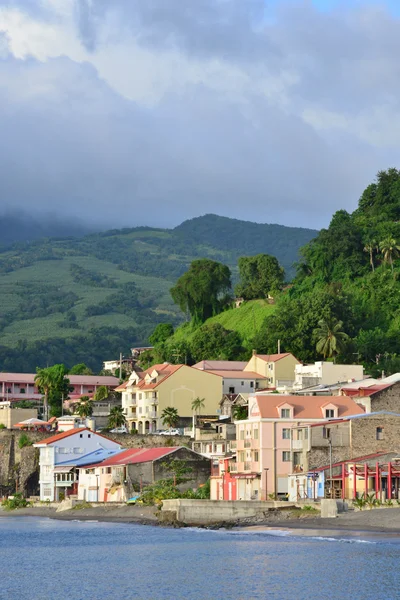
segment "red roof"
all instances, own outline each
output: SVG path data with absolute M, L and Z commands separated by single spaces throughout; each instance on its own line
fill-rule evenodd
M 355 458 L 345 460 L 338 462 L 332 464 L 332 468 L 337 467 L 343 464 L 350 464 L 381 457 L 390 453 L 387 451 L 381 451 L 376 453 L 370 454 Z M 330 464 L 326 466 L 320 467 L 314 469 L 310 469 L 309 472 L 313 471 L 317 472 L 324 471 L 330 468 Z
M 149 462 L 159 459 L 179 449 L 179 447 L 157 447 L 153 448 L 143 448 L 127 449 L 108 459 L 100 463 L 91 466 L 90 468 L 98 467 L 123 465 L 130 464 Z
M 114 440 L 96 432 L 94 432 L 88 428 L 73 428 L 73 429 L 57 434 L 46 439 L 42 440 L 36 444 L 33 444 L 36 446 L 49 445 L 76 434 L 81 433 L 84 431 L 90 431 L 93 435 L 101 437 L 110 441 L 114 441 Z
M 345 386 L 341 388 L 348 396 L 368 397 L 378 392 L 388 388 L 394 384 L 374 384 L 370 386 L 361 386 L 357 388 L 346 388 Z
M 276 362 L 279 360 L 288 356 L 294 356 L 290 353 L 280 353 L 282 354 L 277 354 L 261 355 L 257 354 L 256 356 L 261 359 L 267 362 Z
M 299 396 L 293 395 L 271 394 L 262 395 L 258 393 L 256 397 L 261 418 L 279 418 L 279 407 L 287 406 L 293 408 L 293 419 L 321 419 L 322 415 L 322 411 L 325 406 L 333 405 L 338 408 L 338 418 L 346 416 L 361 414 L 365 413 L 362 407 L 356 403 L 353 399 L 346 396 Z

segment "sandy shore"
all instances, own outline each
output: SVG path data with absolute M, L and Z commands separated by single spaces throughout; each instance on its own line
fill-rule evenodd
M 96 520 L 102 522 L 115 522 L 145 524 L 157 525 L 156 509 L 152 507 L 136 505 L 129 505 L 116 507 L 110 506 L 97 506 L 90 508 L 85 508 L 77 510 L 73 509 L 68 511 L 56 512 L 56 508 L 46 507 L 31 507 L 9 511 L 5 511 L 0 508 L 0 518 L 24 516 L 30 516 L 55 519 L 60 520 Z
M 211 528 L 229 526 L 245 530 L 268 529 L 315 531 L 365 532 L 387 534 L 400 536 L 400 507 L 358 511 L 351 511 L 344 513 L 333 519 L 322 519 L 318 516 L 307 515 L 301 518 L 282 518 L 282 514 L 273 514 L 265 520 L 253 522 L 246 520 L 232 524 L 222 523 Z M 5 511 L 0 508 L 0 518 L 24 516 L 30 516 L 63 520 L 96 520 L 100 522 L 109 522 L 132 523 L 150 525 L 159 525 L 156 514 L 157 508 L 139 505 L 115 506 L 97 506 L 76 510 L 70 510 L 57 513 L 55 508 L 45 506 L 41 507 L 31 507 L 10 511 Z

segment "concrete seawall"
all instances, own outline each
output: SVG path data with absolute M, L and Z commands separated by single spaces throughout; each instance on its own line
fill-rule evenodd
M 192 525 L 210 525 L 223 522 L 234 522 L 240 519 L 253 518 L 257 518 L 261 517 L 271 509 L 289 509 L 294 508 L 299 505 L 285 501 L 229 501 L 207 500 L 173 499 L 169 500 L 164 500 L 160 514 L 160 522 L 174 522 Z

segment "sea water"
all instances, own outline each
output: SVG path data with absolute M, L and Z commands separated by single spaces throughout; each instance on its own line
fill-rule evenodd
M 400 561 L 400 544 L 398 538 L 382 539 L 361 534 L 356 537 L 313 535 L 303 536 L 285 531 L 269 530 L 231 530 L 169 529 L 142 525 L 71 521 L 60 521 L 31 517 L 9 517 L 0 519 L 0 598 L 6 600 L 51 600 L 65 597 L 69 600 L 138 600 L 281 599 L 358 599 L 400 599 L 400 583 L 398 572 Z

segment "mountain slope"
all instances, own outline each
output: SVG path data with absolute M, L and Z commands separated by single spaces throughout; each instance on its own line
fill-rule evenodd
M 174 282 L 187 268 L 194 258 L 207 257 L 224 262 L 230 266 L 235 278 L 237 257 L 262 252 L 275 253 L 286 267 L 296 260 L 299 247 L 314 236 L 316 231 L 255 224 L 208 215 L 187 222 L 173 230 L 152 229 L 145 227 L 108 231 L 79 238 L 43 239 L 28 243 L 20 243 L 0 253 L 0 288 L 1 292 L 0 315 L 0 370 L 17 370 L 27 371 L 56 362 L 74 363 L 77 356 L 96 370 L 100 368 L 102 359 L 112 358 L 121 351 L 128 352 L 130 346 L 146 343 L 149 334 L 158 322 L 168 321 L 177 325 L 183 318 L 172 302 L 169 291 Z

